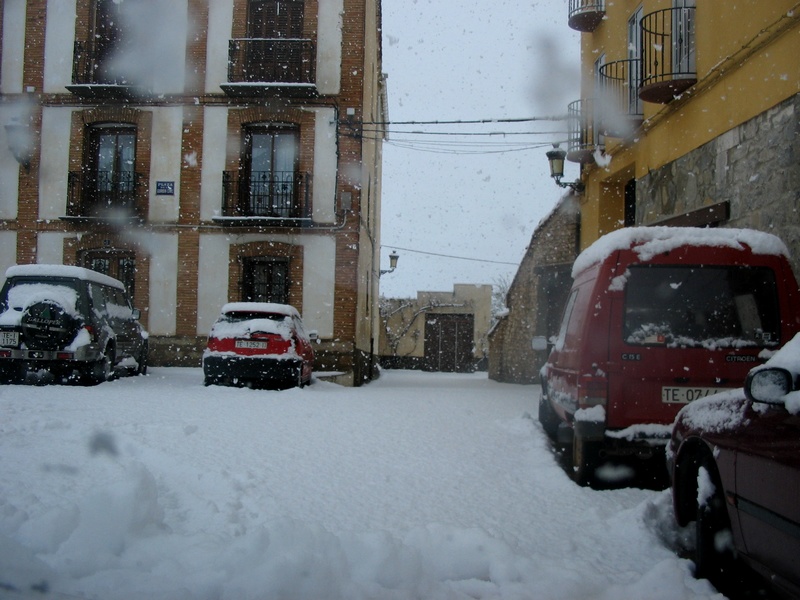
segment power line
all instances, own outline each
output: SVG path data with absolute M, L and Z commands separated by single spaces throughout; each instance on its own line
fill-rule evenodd
M 542 121 L 566 121 L 569 117 L 565 115 L 559 115 L 557 116 L 531 117 L 521 118 L 498 118 L 465 120 L 444 120 L 422 121 L 364 121 L 360 123 L 363 125 L 427 125 L 450 124 L 477 124 L 500 123 L 516 123 Z
M 451 255 L 429 252 L 412 249 L 391 245 L 382 244 L 381 248 L 391 248 L 394 250 L 400 250 L 420 254 L 468 261 L 507 265 L 515 266 L 519 266 L 519 263 L 506 262 L 502 261 L 497 261 L 485 259 L 478 259 L 474 258 Z

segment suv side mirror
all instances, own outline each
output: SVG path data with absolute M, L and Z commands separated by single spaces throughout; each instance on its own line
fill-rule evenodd
M 309 339 L 313 342 L 318 342 L 319 338 L 318 331 L 314 330 L 310 330 L 308 333 Z
M 782 368 L 772 367 L 754 370 L 749 373 L 746 379 L 744 388 L 745 394 L 750 401 L 772 404 L 782 404 L 784 396 L 794 390 L 794 376 L 787 370 Z
M 534 336 L 531 342 L 531 346 L 532 350 L 537 351 L 546 351 L 548 348 L 548 340 L 546 336 Z
M 134 320 L 139 320 L 141 316 L 141 313 L 139 309 L 135 308 L 133 308 L 132 312 L 132 316 Z

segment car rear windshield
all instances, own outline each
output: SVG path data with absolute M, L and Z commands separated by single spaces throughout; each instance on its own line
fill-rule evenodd
M 246 311 L 238 311 L 225 313 L 220 318 L 220 322 L 235 323 L 253 320 L 266 319 L 276 321 L 284 321 L 287 317 L 287 315 L 275 313 L 270 313 Z
M 45 280 L 33 278 L 16 278 L 7 282 L 0 294 L 0 313 L 11 308 L 20 311 L 34 303 L 43 300 L 55 300 L 72 312 L 78 309 L 77 305 L 79 297 L 78 288 L 79 284 L 76 280 L 51 278 Z
M 780 321 L 777 288 L 773 271 L 769 268 L 738 266 L 669 266 L 639 265 L 630 267 L 626 275 L 624 339 L 630 345 L 663 345 L 671 347 L 720 347 L 777 346 L 780 341 Z

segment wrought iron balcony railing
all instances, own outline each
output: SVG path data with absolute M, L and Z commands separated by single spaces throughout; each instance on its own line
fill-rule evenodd
M 252 83 L 315 84 L 316 46 L 312 40 L 302 39 L 260 39 L 248 38 L 229 40 L 228 82 L 232 83 Z
M 594 162 L 594 153 L 601 145 L 600 135 L 596 126 L 597 116 L 595 112 L 596 108 L 596 102 L 594 98 L 585 98 L 573 102 L 568 105 L 568 121 L 569 133 L 566 160 L 583 164 L 588 164 Z
M 593 32 L 603 19 L 605 15 L 605 0 L 569 0 L 568 26 L 574 30 L 585 32 Z
M 228 171 L 223 173 L 222 206 L 222 216 L 294 221 L 311 218 L 310 174 L 291 171 L 273 171 L 255 172 L 242 176 L 240 171 Z
M 639 95 L 640 59 L 625 59 L 606 63 L 599 68 L 597 97 L 599 105 L 598 110 L 598 128 L 602 134 L 614 137 L 627 137 L 641 124 L 643 116 L 642 103 Z
M 141 183 L 145 179 L 140 173 L 128 172 L 119 173 L 109 172 L 100 172 L 94 173 L 78 171 L 68 173 L 67 217 L 76 218 L 103 219 L 113 220 L 126 219 L 139 219 L 144 217 L 143 208 L 146 204 L 147 194 L 146 186 Z
M 103 97 L 126 97 L 130 95 L 133 87 L 131 82 L 122 74 L 110 69 L 107 56 L 101 56 L 96 44 L 92 41 L 82 42 L 77 40 L 74 44 L 72 80 L 72 85 L 65 86 L 73 93 L 80 96 Z
M 661 10 L 644 15 L 641 22 L 642 34 L 641 87 L 638 95 L 644 101 L 656 103 L 667 103 L 697 82 L 695 46 L 695 7 L 682 7 Z

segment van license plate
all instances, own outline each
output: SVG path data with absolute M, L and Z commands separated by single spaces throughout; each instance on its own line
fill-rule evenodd
M 241 340 L 236 340 L 235 345 L 236 348 L 249 349 L 267 349 L 267 341 Z
M 0 332 L 0 346 L 18 346 L 18 340 L 19 332 Z
M 667 403 L 675 403 L 684 404 L 711 395 L 728 390 L 725 388 L 696 387 L 668 387 L 664 386 L 662 389 L 662 402 Z

